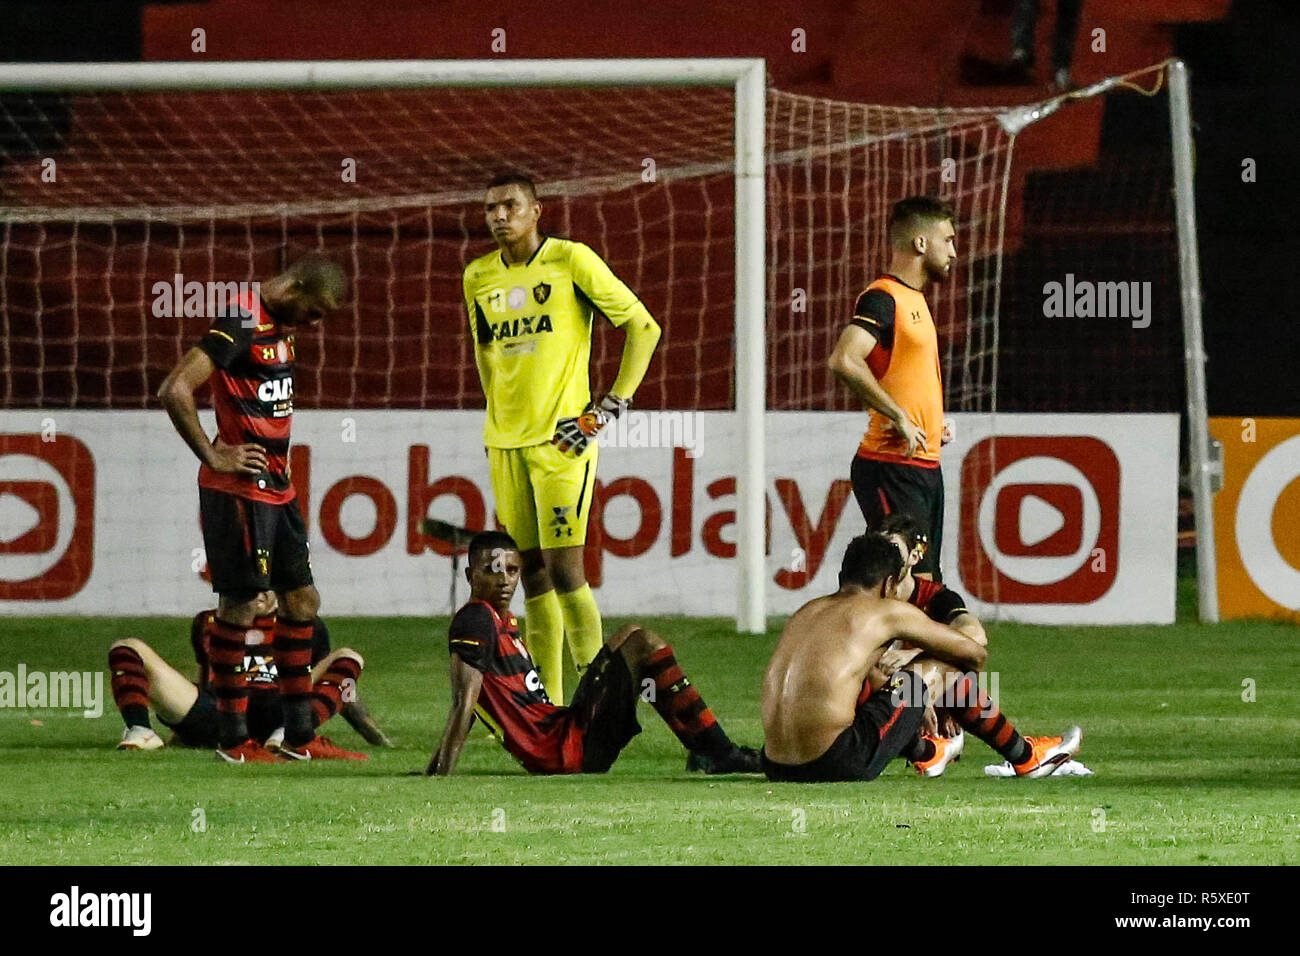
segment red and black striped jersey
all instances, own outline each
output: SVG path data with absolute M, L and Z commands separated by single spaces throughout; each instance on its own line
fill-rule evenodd
M 487 602 L 471 599 L 453 618 L 449 632 L 449 650 L 483 675 L 475 713 L 529 773 L 580 773 L 583 749 L 581 732 L 568 709 L 550 702 L 530 656 L 519 636 L 518 620 L 507 611 L 503 617 Z
M 914 586 L 911 595 L 907 598 L 907 602 L 917 607 L 933 620 L 942 624 L 949 624 L 959 614 L 968 612 L 964 601 L 959 594 L 941 583 L 924 578 L 913 577 Z M 890 649 L 904 650 L 915 649 L 915 645 L 897 638 L 889 645 Z M 857 700 L 859 706 L 869 697 L 872 691 L 868 678 L 864 683 Z
M 964 600 L 957 593 L 941 583 L 922 578 L 913 578 L 915 587 L 907 601 L 922 610 L 932 619 L 942 624 L 949 624 L 959 613 L 968 613 Z
M 250 691 L 278 691 L 277 680 L 278 674 L 274 660 L 273 647 L 275 615 L 258 616 L 246 637 L 246 650 L 242 667 Z M 192 618 L 190 640 L 200 675 L 200 689 L 210 687 L 212 679 L 205 626 L 215 617 L 216 609 L 208 609 L 197 614 Z M 330 641 L 327 628 L 321 619 L 315 618 L 313 622 L 312 647 L 312 662 L 313 666 L 330 653 Z
M 226 310 L 234 314 L 217 319 L 197 344 L 218 367 L 211 380 L 219 437 L 227 444 L 257 443 L 267 451 L 268 471 L 255 475 L 218 472 L 202 464 L 199 473 L 199 486 L 270 504 L 283 504 L 293 499 L 296 492 L 286 476 L 293 409 L 294 361 L 293 337 L 266 312 L 257 294 L 237 296 Z

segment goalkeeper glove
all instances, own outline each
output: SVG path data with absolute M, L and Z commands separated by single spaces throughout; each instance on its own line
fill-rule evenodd
M 590 442 L 600 430 L 623 413 L 629 405 L 629 401 L 608 393 L 599 404 L 591 401 L 579 417 L 559 419 L 551 444 L 556 444 L 562 453 L 572 451 L 575 456 L 582 455 Z

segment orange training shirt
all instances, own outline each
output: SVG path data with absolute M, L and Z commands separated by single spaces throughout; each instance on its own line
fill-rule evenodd
M 913 458 L 905 457 L 906 443 L 881 414 L 871 411 L 868 428 L 859 446 L 858 457 L 930 467 L 938 467 L 943 423 L 943 399 L 936 327 L 923 294 L 892 276 L 882 276 L 871 283 L 858 298 L 851 321 L 872 334 L 878 343 L 867 358 L 869 367 L 887 393 L 924 432 L 926 441 Z

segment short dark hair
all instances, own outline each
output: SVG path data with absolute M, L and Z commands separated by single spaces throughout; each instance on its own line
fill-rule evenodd
M 888 223 L 888 234 L 891 243 L 909 240 L 915 231 L 923 226 L 946 220 L 955 220 L 955 210 L 949 202 L 936 196 L 920 195 L 907 197 L 895 203 L 891 208 Z
M 875 530 L 884 536 L 895 535 L 902 537 L 909 552 L 916 548 L 918 543 L 925 543 L 928 547 L 928 536 L 922 533 L 918 522 L 910 515 L 904 512 L 894 511 L 884 516 Z
M 337 304 L 342 303 L 347 293 L 347 278 L 342 268 L 319 253 L 310 253 L 299 258 L 290 265 L 286 271 L 298 284 L 299 290 L 321 301 L 328 296 Z
M 471 568 L 475 563 L 480 553 L 497 549 L 519 551 L 516 541 L 506 531 L 486 530 L 475 534 L 468 545 L 468 558 Z
M 532 178 L 520 171 L 506 171 L 494 177 L 488 184 L 487 189 L 517 184 L 529 199 L 536 200 L 537 196 L 536 184 Z
M 839 576 L 839 586 L 856 585 L 870 589 L 875 587 L 890 576 L 898 577 L 902 574 L 903 560 L 897 547 L 885 537 L 877 533 L 869 533 L 854 538 L 849 544 L 844 555 Z

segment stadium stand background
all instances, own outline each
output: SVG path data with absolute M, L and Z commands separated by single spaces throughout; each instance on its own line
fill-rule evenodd
M 769 0 L 761 17 L 735 17 L 735 5 L 677 0 L 636 5 L 574 0 L 557 16 L 554 5 L 525 0 L 495 12 L 473 3 L 393 2 L 361 8 L 343 0 L 267 4 L 246 0 L 175 3 L 62 0 L 0 4 L 9 29 L 0 34 L 0 57 L 10 60 L 191 60 L 190 31 L 197 25 L 207 30 L 207 60 L 487 57 L 491 29 L 507 28 L 510 58 L 568 56 L 765 56 L 774 85 L 790 91 L 850 100 L 926 106 L 1021 102 L 1046 96 L 1047 88 L 964 86 L 960 66 L 963 55 L 1006 56 L 1011 0 L 938 0 L 924 5 L 824 0 Z M 1073 64 L 1080 85 L 1181 54 L 1192 66 L 1198 157 L 1198 193 L 1211 413 L 1300 415 L 1291 319 L 1300 304 L 1290 240 L 1289 172 L 1297 168 L 1296 141 L 1282 124 L 1299 112 L 1294 5 L 1244 0 L 1087 0 Z M 1181 356 L 1177 323 L 1135 331 L 1122 323 L 1074 322 L 1044 330 L 1041 287 L 1068 272 L 1101 280 L 1151 279 L 1157 309 L 1178 309 L 1176 257 L 1172 230 L 1133 232 L 1133 211 L 1142 203 L 1158 210 L 1170 204 L 1166 129 L 1152 129 L 1149 102 L 1115 97 L 1074 105 L 1020 135 L 1008 211 L 999 407 L 1004 410 L 1087 411 L 1180 409 L 1184 374 L 1179 361 L 1134 363 L 1141 355 Z M 126 373 L 97 399 L 94 380 L 76 388 L 78 407 L 137 407 L 148 402 L 171 357 L 163 355 L 146 377 Z M 140 343 L 132 343 L 129 319 L 120 317 L 113 362 L 139 365 Z M 41 383 L 42 407 L 71 406 L 73 390 L 64 376 Z M 727 407 L 730 376 L 715 373 L 699 407 Z M 326 380 L 302 383 L 302 406 L 339 402 Z M 52 332 L 57 333 L 67 291 L 48 289 L 43 301 Z M 1038 60 L 1044 64 L 1053 6 L 1047 3 L 1038 36 Z M 1258 160 L 1258 183 L 1241 182 L 1242 158 Z M 807 30 L 808 53 L 791 51 L 790 30 Z M 1106 30 L 1106 53 L 1090 52 L 1091 30 Z M 645 404 L 681 405 L 668 388 Z M 20 386 L 5 402 L 12 407 L 31 407 Z M 428 405 L 448 408 L 466 399 L 448 394 Z M 399 387 L 391 404 L 404 405 Z

